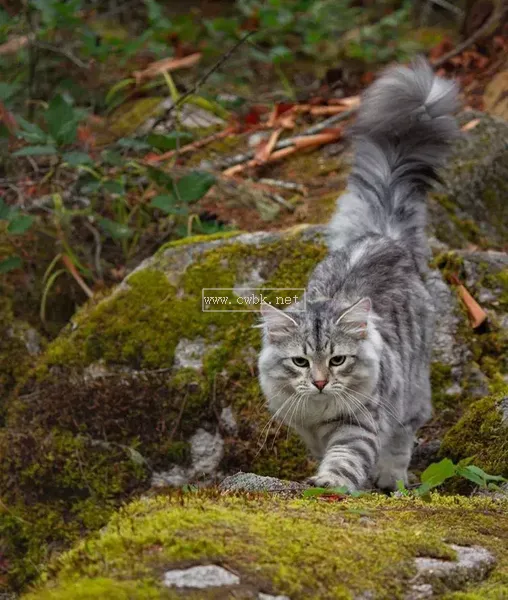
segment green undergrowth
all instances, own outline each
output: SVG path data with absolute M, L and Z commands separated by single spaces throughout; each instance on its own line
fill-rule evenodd
M 474 543 L 485 547 L 495 554 L 498 562 L 492 580 L 499 590 L 498 583 L 508 576 L 508 524 L 507 503 L 484 498 L 443 497 L 433 494 L 428 502 L 406 498 L 398 499 L 377 495 L 332 502 L 250 494 L 227 495 L 210 490 L 191 494 L 175 493 L 137 500 L 117 513 L 101 532 L 83 541 L 51 565 L 45 585 L 24 596 L 25 600 L 62 600 L 90 597 L 103 586 L 103 598 L 178 598 L 254 597 L 245 593 L 286 594 L 294 600 L 312 597 L 346 599 L 369 593 L 375 599 L 395 600 L 402 598 L 416 572 L 413 558 L 422 556 L 454 560 L 455 554 L 448 543 L 467 545 Z M 242 582 L 234 596 L 223 590 L 221 596 L 216 596 L 217 591 L 176 592 L 162 587 L 163 574 L 167 569 L 192 566 L 197 564 L 219 564 L 238 574 Z M 442 593 L 447 588 L 437 586 Z

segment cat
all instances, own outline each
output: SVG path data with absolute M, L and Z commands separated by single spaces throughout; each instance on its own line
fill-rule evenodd
M 453 113 L 457 108 L 457 91 L 455 83 L 436 77 L 425 59 L 418 59 L 409 66 L 390 67 L 364 92 L 353 134 L 355 156 L 346 192 L 338 199 L 336 212 L 328 227 L 328 254 L 310 276 L 304 307 L 301 300 L 283 311 L 265 302 L 261 308 L 262 348 L 259 358 L 259 382 L 274 418 L 295 429 L 320 464 L 310 483 L 319 487 L 345 487 L 352 491 L 374 484 L 382 490 L 395 490 L 399 480 L 407 485 L 407 473 L 417 430 L 431 417 L 431 396 L 429 372 L 434 318 L 433 300 L 425 283 L 430 252 L 426 237 L 426 192 L 438 178 L 437 169 L 443 165 L 450 145 L 459 133 Z

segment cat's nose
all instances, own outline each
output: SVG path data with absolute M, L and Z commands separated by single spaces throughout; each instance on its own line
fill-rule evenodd
M 328 380 L 314 380 L 312 383 L 321 391 L 322 391 L 328 382 Z

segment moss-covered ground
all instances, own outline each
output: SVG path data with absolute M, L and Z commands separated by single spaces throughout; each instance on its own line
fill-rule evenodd
M 121 510 L 100 533 L 82 542 L 52 565 L 47 584 L 24 596 L 26 600 L 71 600 L 101 597 L 107 599 L 140 598 L 253 598 L 255 591 L 287 595 L 294 600 L 309 598 L 349 599 L 370 591 L 372 598 L 391 600 L 402 598 L 416 572 L 413 558 L 423 556 L 453 560 L 456 556 L 447 543 L 483 545 L 496 556 L 497 566 L 488 583 L 495 594 L 485 597 L 498 598 L 508 582 L 508 503 L 485 498 L 441 497 L 435 495 L 427 502 L 406 498 L 398 499 L 375 495 L 332 502 L 308 499 L 291 499 L 258 495 L 228 495 L 210 490 L 198 493 L 176 493 L 138 500 Z M 242 585 L 237 589 L 187 592 L 170 590 L 162 586 L 163 573 L 169 569 L 211 563 L 221 565 L 240 575 Z M 447 598 L 458 600 L 462 596 L 452 593 Z M 469 592 L 476 594 L 474 585 Z

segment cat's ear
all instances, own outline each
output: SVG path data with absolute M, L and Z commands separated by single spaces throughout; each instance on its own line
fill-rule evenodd
M 366 297 L 360 300 L 345 311 L 340 316 L 336 321 L 336 325 L 340 325 L 346 330 L 348 334 L 355 335 L 362 338 L 367 336 L 367 327 L 369 314 L 372 308 L 372 304 L 370 298 Z
M 268 336 L 272 339 L 288 334 L 298 326 L 296 321 L 286 313 L 281 310 L 276 308 L 270 304 L 262 302 L 260 308 L 262 320 L 262 324 L 266 329 Z

